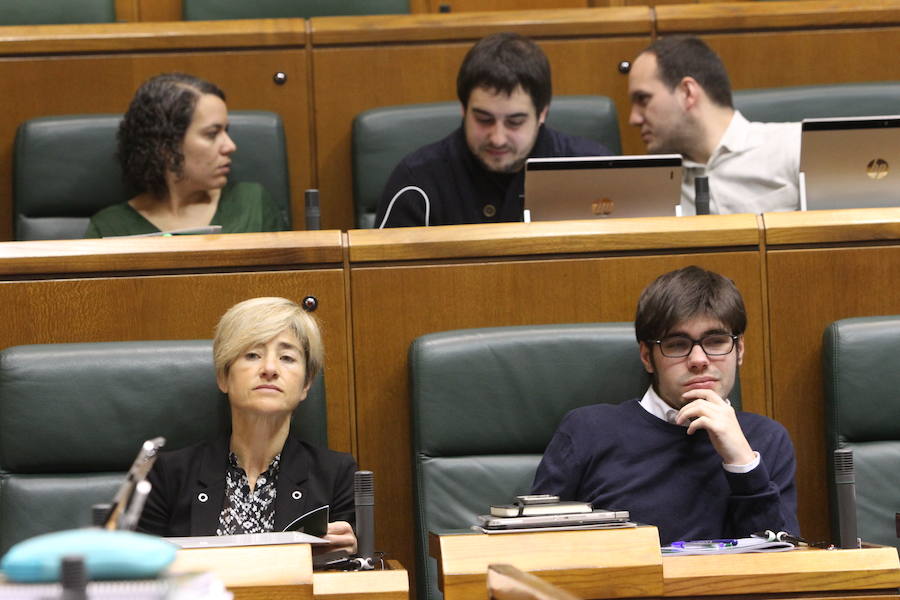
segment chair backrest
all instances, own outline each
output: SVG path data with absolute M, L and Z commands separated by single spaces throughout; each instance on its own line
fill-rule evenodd
M 389 14 L 406 14 L 410 12 L 409 0 L 257 0 L 250 2 L 243 0 L 183 0 L 183 20 L 215 20 L 234 19 L 279 18 L 289 17 L 304 18 L 326 16 Z
M 446 136 L 461 125 L 461 110 L 459 102 L 441 102 L 376 108 L 359 114 L 354 120 L 352 130 L 353 183 L 357 228 L 370 228 L 374 226 L 374 218 L 378 203 L 391 172 L 404 157 L 419 148 Z M 617 111 L 611 99 L 604 96 L 557 96 L 553 98 L 547 121 L 548 126 L 566 133 L 598 141 L 615 154 L 621 153 Z
M 900 510 L 900 379 L 897 358 L 900 354 L 900 316 L 886 316 L 844 319 L 834 322 L 823 333 L 823 376 L 825 396 L 827 449 L 832 525 L 835 536 L 839 530 L 839 518 L 835 494 L 833 451 L 842 446 L 853 450 L 856 486 L 858 534 L 866 542 L 900 547 L 895 527 L 895 515 Z
M 30 345 L 7 348 L 0 353 L 0 554 L 5 553 L 12 544 L 35 535 L 90 524 L 92 503 L 109 502 L 144 440 L 162 435 L 167 439 L 166 449 L 175 449 L 222 435 L 229 427 L 228 402 L 216 385 L 210 340 L 189 340 Z M 327 445 L 326 405 L 320 376 L 294 414 L 297 435 L 313 444 Z
M 134 195 L 125 185 L 116 155 L 116 135 L 121 115 L 98 114 L 45 117 L 28 120 L 19 126 L 15 139 L 13 189 L 15 239 L 20 240 L 51 239 L 75 239 L 83 237 L 91 216 L 102 208 L 127 200 Z M 229 132 L 238 147 L 233 159 L 230 180 L 260 182 L 282 210 L 287 223 L 291 223 L 289 174 L 284 132 L 280 115 L 259 111 L 231 111 Z
M 116 22 L 115 5 L 116 0 L 0 0 L 0 25 L 76 24 L 82 23 Z
M 514 495 L 529 492 L 538 463 L 561 418 L 572 408 L 595 403 L 616 403 L 643 395 L 649 380 L 640 361 L 632 323 L 608 323 L 488 328 L 452 331 L 427 335 L 414 340 L 410 350 L 411 401 L 419 599 L 439 600 L 435 561 L 428 556 L 428 532 L 469 528 L 492 504 L 509 503 Z
M 838 84 L 744 90 L 734 91 L 734 106 L 751 121 L 776 122 L 793 122 L 808 118 L 892 115 L 900 113 L 900 82 L 889 82 Z

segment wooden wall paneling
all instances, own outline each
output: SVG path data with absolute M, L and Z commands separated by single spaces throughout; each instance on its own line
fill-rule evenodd
M 512 29 L 534 37 L 548 53 L 553 69 L 554 94 L 599 94 L 612 96 L 619 107 L 627 105 L 627 79 L 616 68 L 620 60 L 629 59 L 649 43 L 649 10 L 628 7 L 624 9 L 518 12 L 514 18 L 503 13 L 480 13 L 355 19 L 312 19 L 315 119 L 319 186 L 322 196 L 322 225 L 328 228 L 350 228 L 354 227 L 351 164 L 351 128 L 353 118 L 362 111 L 380 106 L 437 101 L 456 101 L 455 82 L 460 63 L 471 45 L 486 34 Z M 629 150 L 636 146 L 640 138 L 627 129 L 627 112 L 620 108 L 620 120 Z
M 121 24 L 101 27 L 93 38 L 83 26 L 66 27 L 56 26 L 16 29 L 52 33 L 45 36 L 35 35 L 19 44 L 6 44 L 0 55 L 0 79 L 17 82 L 0 96 L 0 222 L 0 240 L 12 238 L 12 151 L 16 128 L 25 120 L 39 116 L 86 113 L 123 113 L 139 84 L 147 78 L 167 70 L 188 72 L 213 81 L 225 90 L 230 109 L 272 110 L 282 115 L 286 131 L 295 226 L 303 226 L 303 191 L 311 183 L 309 117 L 307 95 L 307 66 L 302 31 L 292 34 L 289 23 L 275 25 L 272 21 L 259 22 L 260 34 L 250 38 L 250 44 L 269 39 L 276 45 L 285 38 L 295 40 L 297 47 L 278 47 L 268 50 L 194 50 L 191 45 L 216 43 L 205 38 L 205 31 L 224 31 L 217 43 L 241 43 L 236 34 L 243 21 L 221 26 L 182 24 L 171 32 L 172 43 L 166 44 L 166 27 L 151 27 L 141 24 Z M 81 45 L 91 48 L 113 48 L 146 45 L 149 52 L 73 54 Z M 180 42 L 187 47 L 177 52 L 154 52 L 161 45 L 167 48 Z M 287 83 L 281 86 L 274 84 L 273 74 L 280 71 L 288 75 Z M 64 39 L 66 32 L 77 32 L 78 42 Z M 53 49 L 69 47 L 67 52 L 56 54 Z M 24 54 L 9 56 L 19 48 Z M 296 26 L 301 20 L 289 20 Z M 199 40 L 191 37 L 197 31 Z
M 138 5 L 140 20 L 148 22 L 155 21 L 178 21 L 182 20 L 182 0 L 135 0 Z
M 725 2 L 661 6 L 656 13 L 656 28 L 659 33 L 692 33 L 702 31 L 750 31 L 856 27 L 876 26 L 900 23 L 900 0 L 821 0 L 817 1 L 795 0 L 774 2 Z
M 897 285 L 897 275 L 900 271 L 900 244 L 889 245 L 794 249 L 768 248 L 767 261 L 770 316 L 771 371 L 774 418 L 786 426 L 794 442 L 798 459 L 797 481 L 799 494 L 799 510 L 804 537 L 815 540 L 830 539 L 824 420 L 824 397 L 821 364 L 822 336 L 826 327 L 835 320 L 851 317 L 894 314 L 900 314 L 900 289 Z
M 139 15 L 138 11 L 137 0 L 115 0 L 115 9 L 116 21 L 121 22 L 131 22 L 139 20 Z
M 837 30 L 711 34 L 701 36 L 720 54 L 725 63 L 734 89 L 762 88 L 803 85 L 879 81 L 900 79 L 900 65 L 895 61 L 872 60 L 872 56 L 879 56 L 885 47 L 896 45 L 900 31 L 899 27 L 880 27 L 862 30 Z
M 412 484 L 411 477 L 407 353 L 411 340 L 426 333 L 460 328 L 550 323 L 632 320 L 638 294 L 653 278 L 664 272 L 694 263 L 724 273 L 736 281 L 747 301 L 750 323 L 742 384 L 746 410 L 765 412 L 765 391 L 760 256 L 758 250 L 662 255 L 593 257 L 586 255 L 506 262 L 501 260 L 420 264 L 416 262 L 367 266 L 350 262 L 358 441 L 360 466 L 378 472 L 381 501 L 392 510 L 379 512 L 378 546 L 410 568 L 414 563 Z
M 675 6 L 661 6 L 656 9 L 656 30 L 659 35 L 686 33 L 699 35 L 718 52 L 727 66 L 733 89 L 890 80 L 900 78 L 900 65 L 896 61 L 871 59 L 883 55 L 884 48 L 895 46 L 900 29 L 900 0 L 878 2 L 820 1 L 749 2 L 712 4 L 683 4 Z
M 353 448 L 350 434 L 351 404 L 348 392 L 349 380 L 344 277 L 340 268 L 291 271 L 191 274 L 6 281 L 0 282 L 0 301 L 4 306 L 5 324 L 0 335 L 0 347 L 24 344 L 47 343 L 211 338 L 216 322 L 230 306 L 244 299 L 260 296 L 284 296 L 299 302 L 307 295 L 315 295 L 320 302 L 316 315 L 322 325 L 327 358 L 325 374 L 329 419 L 329 441 L 332 448 L 350 452 Z

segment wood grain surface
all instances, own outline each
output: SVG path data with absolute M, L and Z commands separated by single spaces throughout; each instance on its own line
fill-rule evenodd
M 881 547 L 855 550 L 828 550 L 806 549 L 777 553 L 736 554 L 707 556 L 662 557 L 666 596 L 686 597 L 719 596 L 733 597 L 738 594 L 755 594 L 870 589 L 891 590 L 895 597 L 900 583 L 900 562 L 895 548 Z
M 477 592 L 486 588 L 487 566 L 500 560 L 523 571 L 532 572 L 549 582 L 580 598 L 606 598 L 660 596 L 664 590 L 658 532 L 654 526 L 629 529 L 544 532 L 538 533 L 429 535 L 430 554 L 436 558 L 440 567 L 445 600 L 465 600 L 476 597 Z

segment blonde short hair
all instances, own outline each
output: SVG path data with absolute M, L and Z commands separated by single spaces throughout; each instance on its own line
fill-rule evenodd
M 225 376 L 232 363 L 245 351 L 250 347 L 267 342 L 286 330 L 296 335 L 302 349 L 306 364 L 306 382 L 307 386 L 322 369 L 324 358 L 324 352 L 320 330 L 316 319 L 291 300 L 278 297 L 260 297 L 243 301 L 231 307 L 221 318 L 216 327 L 213 345 L 213 355 L 216 372 L 219 377 Z

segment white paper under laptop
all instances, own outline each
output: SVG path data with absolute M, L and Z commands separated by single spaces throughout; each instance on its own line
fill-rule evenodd
M 900 115 L 827 119 L 807 119 L 802 122 L 801 153 L 801 210 L 889 207 L 900 206 Z
M 676 154 L 661 155 L 554 158 L 534 158 L 526 161 L 524 206 L 533 221 L 632 217 L 675 216 L 680 203 L 682 176 L 682 157 Z

